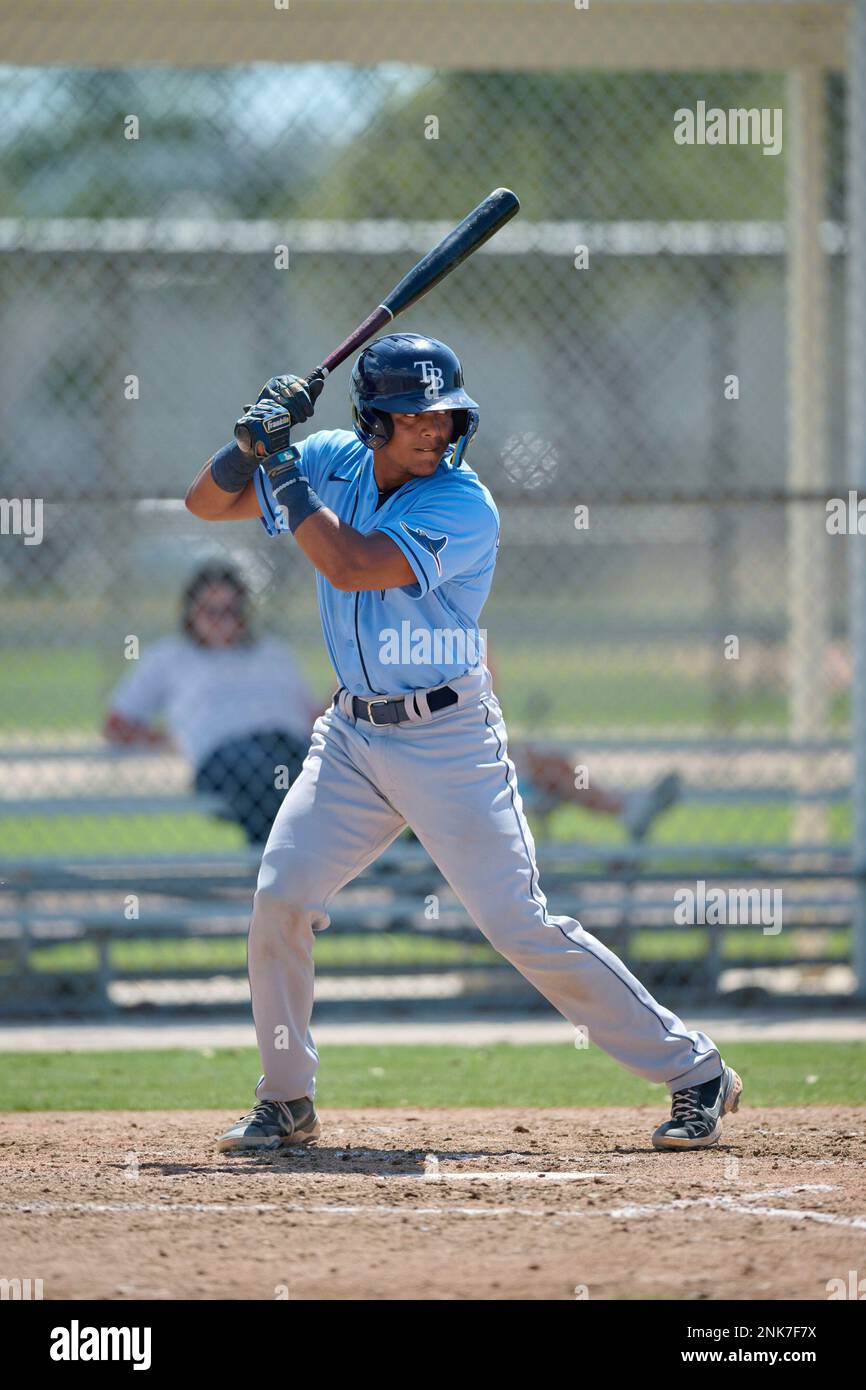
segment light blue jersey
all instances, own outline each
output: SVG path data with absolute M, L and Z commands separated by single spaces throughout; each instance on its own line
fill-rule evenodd
M 391 695 L 438 686 L 484 663 L 478 620 L 491 586 L 499 542 L 500 522 L 493 498 L 476 473 L 463 462 L 455 469 L 449 465 L 454 446 L 448 448 L 434 475 L 405 482 L 377 509 L 379 495 L 373 469 L 373 452 L 346 430 L 316 432 L 298 444 L 304 474 L 318 496 L 338 517 L 363 534 L 380 531 L 389 536 L 406 557 L 418 581 L 400 588 L 358 592 L 339 591 L 317 571 L 318 597 L 324 637 L 333 666 L 342 685 L 355 696 Z

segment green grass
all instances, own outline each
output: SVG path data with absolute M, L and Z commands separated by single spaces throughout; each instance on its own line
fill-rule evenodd
M 561 1107 L 666 1105 L 666 1090 L 634 1077 L 596 1049 L 579 1050 L 567 1045 L 430 1046 L 322 1046 L 318 1098 L 323 1107 Z M 0 1111 L 193 1109 L 216 1108 L 239 1113 L 249 1105 L 261 1067 L 255 1049 L 217 1049 L 90 1053 L 11 1053 L 0 1056 Z M 866 1043 L 745 1043 L 725 1047 L 725 1058 L 744 1076 L 745 1104 L 759 1106 L 866 1105 Z
M 687 845 L 691 844 L 722 845 L 735 844 L 758 847 L 763 844 L 784 844 L 790 842 L 794 819 L 794 809 L 790 803 L 768 800 L 745 802 L 682 804 L 665 812 L 654 825 L 646 841 L 651 844 Z M 616 818 L 590 813 L 576 806 L 564 805 L 553 812 L 547 820 L 542 834 L 537 821 L 530 816 L 536 838 L 567 842 L 577 841 L 602 847 L 628 843 L 627 832 Z M 852 830 L 851 809 L 848 803 L 835 803 L 828 808 L 827 823 L 831 841 L 844 843 L 850 841 Z M 540 864 L 543 878 L 543 860 Z
M 9 643 L 4 651 L 2 677 L 0 681 L 0 731 L 30 734 L 65 733 L 91 728 L 94 734 L 103 721 L 105 693 L 123 673 L 123 661 L 111 662 L 108 652 L 78 644 L 70 647 L 45 645 L 15 648 Z
M 0 735 L 61 735 L 76 733 L 96 738 L 103 722 L 108 694 L 129 669 L 122 656 L 124 632 L 142 632 L 141 626 L 118 625 L 115 613 L 105 613 L 105 641 L 102 645 L 90 644 L 82 634 L 92 632 L 95 615 L 90 612 L 69 615 L 65 635 L 75 645 L 25 644 L 16 647 L 11 636 L 5 644 L 0 672 Z M 335 688 L 334 676 L 320 637 L 315 647 L 304 641 L 297 647 L 302 667 L 315 693 L 323 698 Z M 56 613 L 52 618 L 50 605 L 44 605 L 40 616 L 32 615 L 33 624 L 49 623 L 53 632 L 56 627 Z M 137 600 L 134 606 L 136 620 L 142 617 L 142 604 Z M 166 634 L 172 632 L 173 614 L 163 627 Z M 7 610 L 8 630 L 11 634 L 11 620 Z M 115 635 L 109 646 L 109 632 Z M 76 628 L 81 636 L 75 641 Z
M 518 595 L 508 595 L 486 613 L 497 690 L 513 736 L 563 731 L 680 730 L 684 736 L 753 730 L 782 734 L 790 717 L 784 680 L 770 659 L 766 679 L 740 689 L 722 661 L 715 678 L 688 674 L 669 658 L 685 645 L 674 637 L 627 643 L 588 641 L 575 637 L 572 596 L 562 603 L 533 596 L 522 604 Z M 15 633 L 38 632 L 45 623 L 56 629 L 57 613 L 51 602 L 21 604 L 6 614 L 9 634 L 0 671 L 0 733 L 95 732 L 102 723 L 107 695 L 126 670 L 121 653 L 124 632 L 172 632 L 175 610 L 146 597 L 123 595 L 121 601 L 136 618 L 125 623 L 108 604 L 101 612 L 64 605 L 66 632 L 79 639 L 69 646 L 15 640 Z M 316 693 L 332 691 L 335 681 L 318 630 L 311 590 L 303 596 L 304 617 L 287 634 Z M 850 719 L 850 694 L 842 689 L 832 697 L 829 721 L 833 733 L 844 733 Z
M 493 962 L 501 958 L 479 937 L 478 943 L 463 943 L 387 934 L 375 935 L 327 934 L 318 936 L 315 951 L 316 966 L 377 965 L 460 965 L 468 961 Z M 111 943 L 109 952 L 112 967 L 119 970 L 199 968 L 206 973 L 228 968 L 244 967 L 246 963 L 246 936 L 214 940 L 194 938 L 182 940 L 136 939 Z M 97 948 L 93 942 L 70 942 L 55 946 L 34 948 L 29 957 L 32 969 L 44 971 L 94 970 L 98 962 Z
M 235 825 L 197 814 L 146 815 L 125 813 L 121 815 L 16 816 L 14 820 L 6 818 L 2 823 L 4 857 L 17 858 L 72 856 L 141 857 L 147 855 L 235 852 L 246 847 L 246 840 L 241 830 Z
M 491 656 L 496 668 L 496 688 L 512 735 L 591 729 L 595 734 L 610 729 L 679 730 L 686 738 L 703 733 L 729 734 L 749 728 L 781 736 L 789 720 L 789 700 L 783 678 L 768 670 L 768 679 L 739 690 L 730 679 L 722 661 L 716 681 L 674 670 L 665 653 L 678 646 L 676 639 L 609 645 L 564 638 L 546 640 L 542 633 L 554 623 L 537 613 L 524 619 L 526 635 L 516 639 L 499 634 L 494 617 L 488 617 Z M 850 698 L 847 691 L 838 691 L 831 700 L 829 723 L 833 734 L 845 733 L 850 719 Z M 514 613 L 503 615 L 501 626 L 506 628 Z M 718 701 L 722 692 L 725 700 L 723 714 Z
M 3 857 L 51 857 L 61 855 L 143 856 L 148 854 L 233 852 L 246 846 L 243 834 L 236 826 L 195 814 L 126 815 L 22 816 L 3 821 Z M 754 846 L 789 842 L 795 813 L 789 803 L 751 802 L 674 807 L 660 818 L 649 839 L 650 844 L 742 844 Z M 543 822 L 529 815 L 536 840 L 578 841 L 605 847 L 628 843 L 627 833 L 615 817 L 588 813 L 576 806 L 562 806 Z M 851 835 L 851 808 L 845 803 L 829 807 L 828 822 L 830 837 L 837 842 L 848 842 Z
M 625 645 L 582 642 L 549 635 L 572 630 L 571 598 L 546 602 L 513 594 L 489 615 L 492 657 L 497 671 L 496 682 L 520 768 L 519 742 L 556 733 L 573 739 L 575 756 L 580 756 L 580 733 L 615 737 L 623 731 L 678 731 L 683 738 L 750 732 L 783 735 L 788 727 L 787 695 L 781 677 L 727 692 L 724 713 L 719 712 L 720 684 L 673 669 L 659 641 Z M 124 672 L 120 637 L 110 646 L 107 637 L 119 620 L 107 602 L 101 614 L 66 606 L 69 631 L 80 630 L 83 639 L 74 646 L 54 648 L 14 641 L 14 631 L 35 631 L 54 616 L 48 601 L 18 601 L 0 669 L 0 734 L 63 735 L 75 732 L 96 739 L 109 691 Z M 2 821 L 4 857 L 229 852 L 245 844 L 238 827 L 195 814 L 124 815 L 28 816 Z M 651 838 L 657 843 L 785 843 L 791 838 L 794 811 L 790 804 L 771 801 L 677 806 L 660 821 Z M 576 839 L 603 846 L 625 843 L 625 832 L 616 820 L 564 806 L 544 823 L 532 822 L 539 838 Z M 315 691 L 324 695 L 335 683 L 318 636 L 311 592 L 304 597 L 299 657 Z M 175 611 L 151 596 L 136 596 L 132 607 L 150 630 L 171 629 Z M 832 805 L 828 821 L 833 840 L 848 841 L 852 832 L 849 806 Z M 849 722 L 849 695 L 842 690 L 833 698 L 829 732 L 844 734 Z
M 438 967 L 501 963 L 501 958 L 482 938 L 468 943 L 386 934 L 354 934 L 336 932 L 319 935 L 315 949 L 316 966 L 392 966 L 427 965 Z M 113 970 L 199 969 L 205 974 L 246 967 L 246 936 L 236 938 L 213 940 L 194 938 L 184 940 L 138 939 L 110 943 L 109 956 Z M 744 958 L 770 962 L 780 957 L 800 956 L 805 963 L 815 951 L 815 936 L 790 928 L 773 937 L 753 929 L 727 929 L 721 933 L 720 959 Z M 706 954 L 709 934 L 704 928 L 686 928 L 635 931 L 627 954 L 628 961 L 699 960 Z M 34 948 L 28 957 L 31 968 L 41 972 L 96 971 L 99 962 L 95 942 L 67 942 L 52 946 Z M 823 933 L 819 941 L 820 953 L 843 961 L 850 958 L 850 930 L 840 927 Z M 600 939 L 606 940 L 610 934 L 599 931 Z

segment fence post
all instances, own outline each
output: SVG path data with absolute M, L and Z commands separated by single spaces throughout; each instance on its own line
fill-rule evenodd
M 789 356 L 788 361 L 788 487 L 792 494 L 823 489 L 827 484 L 826 388 L 828 335 L 827 256 L 821 240 L 822 223 L 826 217 L 826 129 L 823 67 L 811 65 L 796 68 L 788 74 L 789 105 L 792 117 L 788 151 L 787 259 Z M 827 738 L 829 706 L 824 660 L 830 634 L 826 530 L 822 510 L 816 503 L 793 500 L 787 507 L 787 559 L 790 675 L 789 712 L 791 735 L 794 744 Z M 796 802 L 793 817 L 793 838 L 796 843 L 825 841 L 829 822 L 825 805 L 815 802 Z M 814 784 L 817 764 L 816 754 L 796 755 L 791 783 L 802 792 Z
M 849 487 L 866 493 L 866 140 L 862 137 L 866 127 L 866 0 L 856 0 L 851 19 L 850 51 L 847 191 L 848 255 L 847 315 L 848 355 L 847 410 L 847 467 Z M 852 860 L 856 879 L 853 955 L 857 995 L 866 999 L 866 538 L 849 537 L 849 591 L 852 668 L 851 707 L 852 757 Z

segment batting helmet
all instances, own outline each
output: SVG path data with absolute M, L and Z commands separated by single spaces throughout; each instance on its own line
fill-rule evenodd
M 363 350 L 352 371 L 350 389 L 355 433 L 366 446 L 374 450 L 388 442 L 393 432 L 392 414 L 445 410 L 454 412 L 451 442 L 457 446 L 451 461 L 456 467 L 478 427 L 479 411 L 477 404 L 464 391 L 461 364 L 455 353 L 441 341 L 413 333 L 397 333 L 376 339 Z

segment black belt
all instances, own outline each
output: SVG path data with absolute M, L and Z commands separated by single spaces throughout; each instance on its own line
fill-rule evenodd
M 375 725 L 394 724 L 411 719 L 406 707 L 406 697 L 399 697 L 395 699 L 379 698 L 367 701 L 359 697 L 352 697 L 352 709 L 354 717 L 366 720 Z M 435 712 L 459 702 L 459 694 L 449 686 L 445 686 L 431 690 L 427 696 L 427 703 L 431 712 Z

